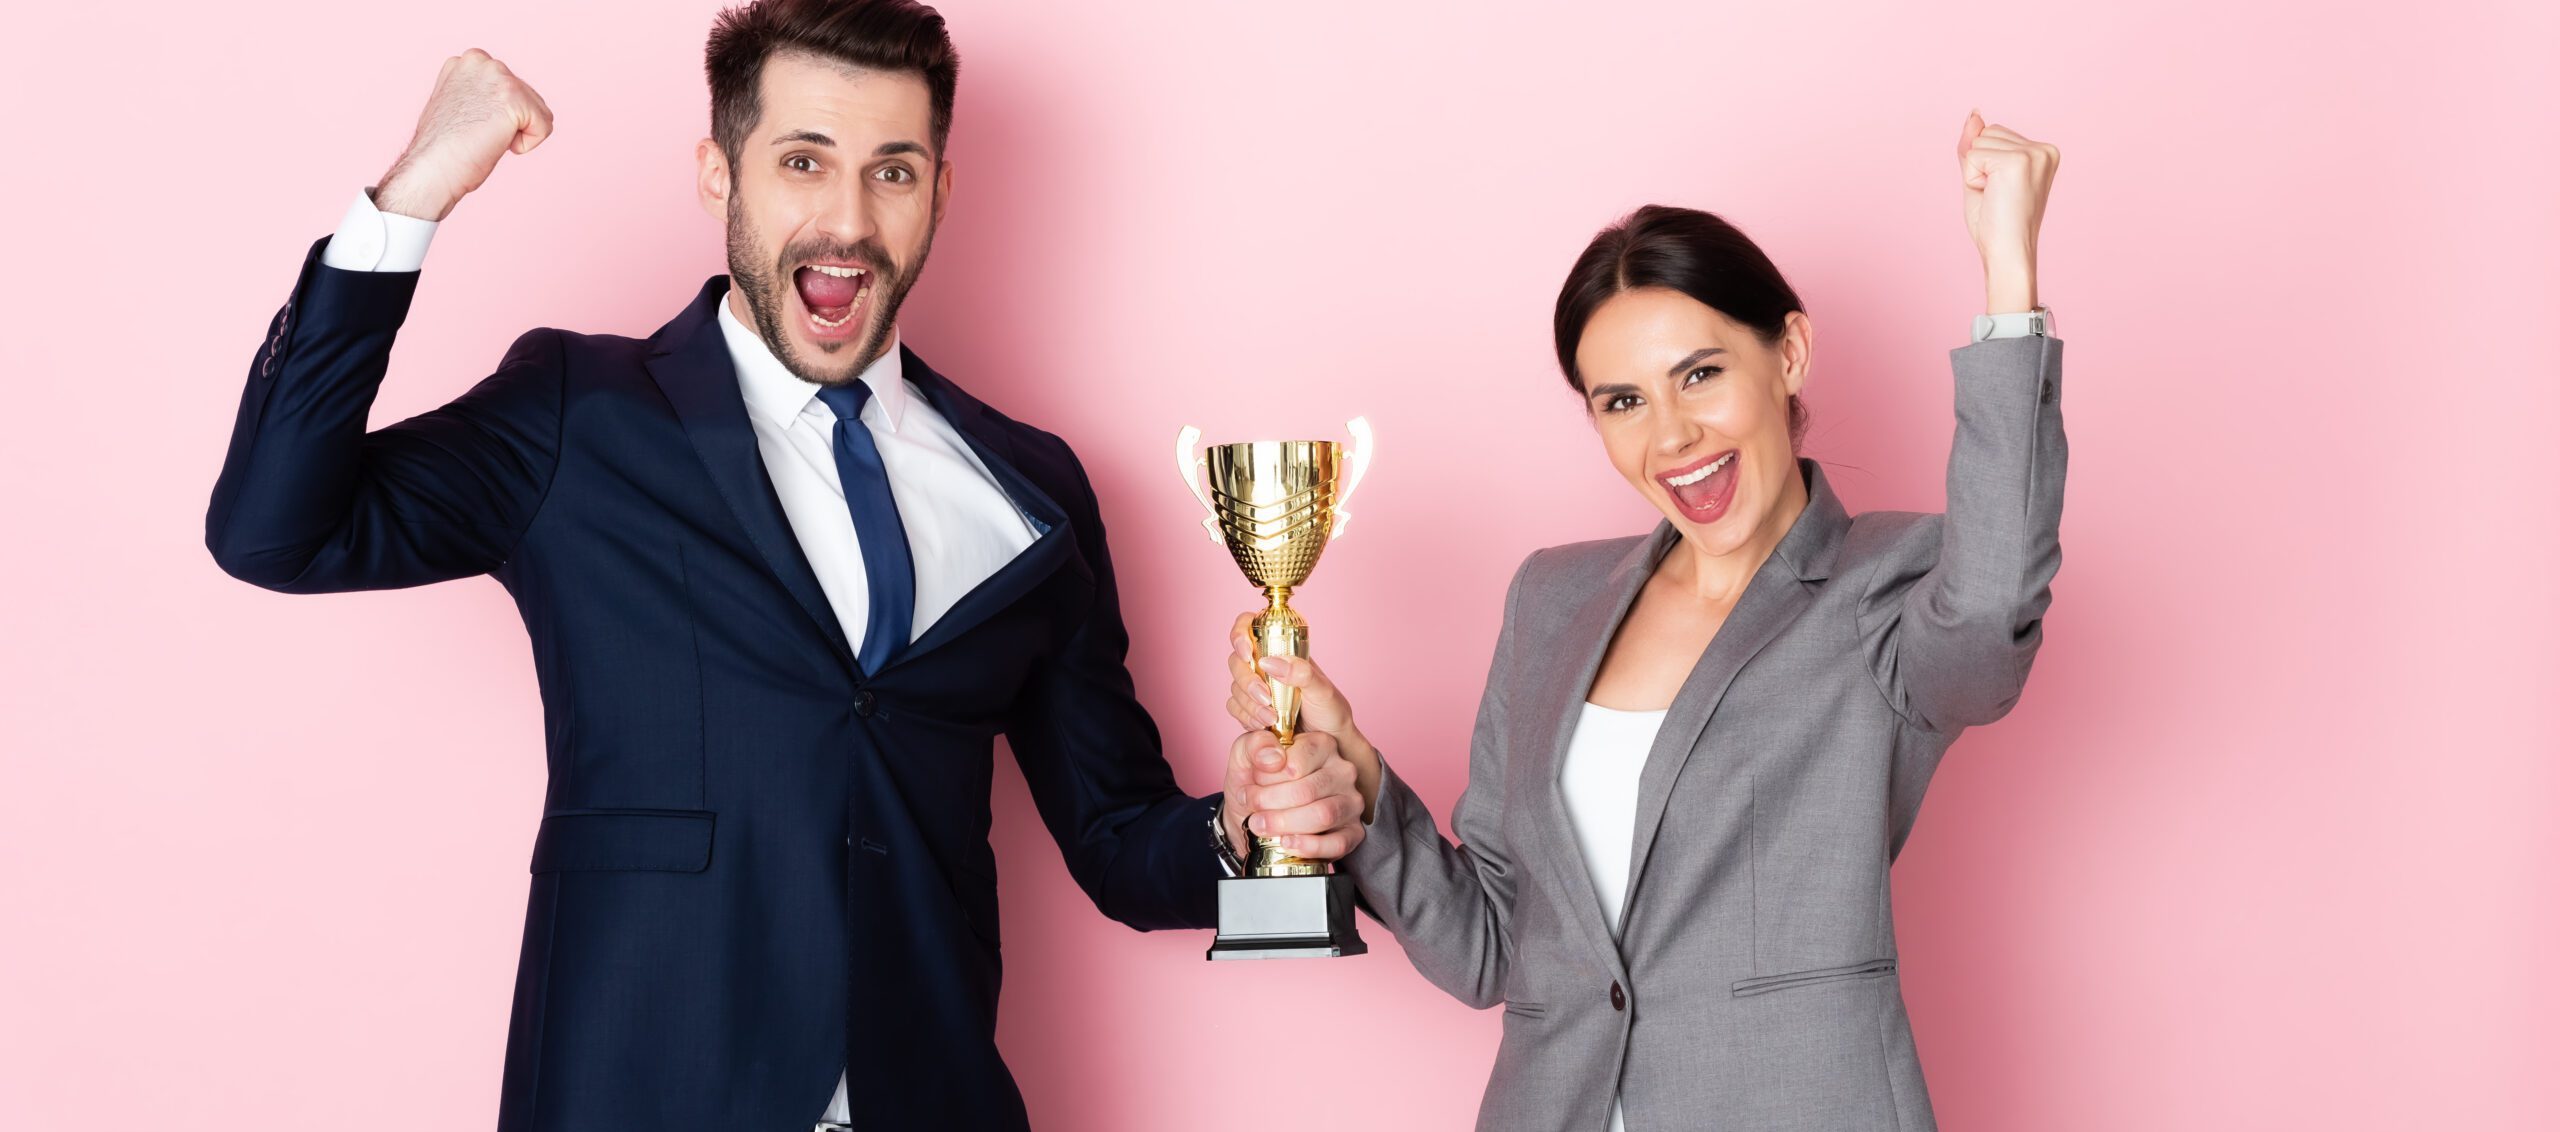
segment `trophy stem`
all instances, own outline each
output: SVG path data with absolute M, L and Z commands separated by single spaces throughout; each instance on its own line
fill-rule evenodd
M 1308 654 L 1309 633 L 1306 621 L 1286 603 L 1291 587 L 1284 585 L 1265 586 L 1269 604 L 1251 624 L 1258 657 L 1279 656 L 1304 659 Z M 1279 848 L 1275 841 L 1256 835 L 1251 870 L 1255 876 L 1320 876 L 1330 871 L 1324 862 L 1301 859 Z M 1275 714 L 1271 729 L 1285 748 L 1296 739 L 1299 705 L 1296 688 L 1279 680 L 1265 678 Z

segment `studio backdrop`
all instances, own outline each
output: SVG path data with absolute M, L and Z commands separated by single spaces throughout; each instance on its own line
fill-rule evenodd
M 1764 245 L 1802 294 L 1818 329 L 1808 444 L 1851 509 L 1940 509 L 1952 418 L 1948 360 L 1983 301 L 1951 169 L 1968 109 L 2064 148 L 2043 238 L 2041 290 L 2071 348 L 2065 557 L 2035 674 L 2015 714 L 1956 745 L 1893 875 L 1904 990 L 1942 1126 L 1966 1130 L 2551 1128 L 2560 1040 L 2560 857 L 2554 409 L 2556 17 L 2548 4 L 1254 4 L 945 2 L 962 57 L 949 214 L 903 322 L 905 340 L 984 399 L 1073 443 L 1098 489 L 1134 640 L 1130 663 L 1186 788 L 1215 790 L 1227 745 L 1225 627 L 1255 600 L 1171 470 L 1173 438 L 1333 437 L 1366 414 L 1378 443 L 1353 526 L 1297 601 L 1372 739 L 1443 815 L 1464 784 L 1468 734 L 1513 568 L 1535 547 L 1644 532 L 1656 517 L 1614 474 L 1553 360 L 1549 315 L 1566 267 L 1594 230 L 1648 201 L 1714 210 Z M 544 93 L 558 128 L 444 223 L 372 420 L 384 425 L 459 395 L 530 326 L 647 335 L 724 267 L 719 228 L 693 201 L 709 3 L 49 4 L 10 12 L 6 199 L 5 670 L 0 670 L 0 1128 L 463 1129 L 492 1123 L 544 758 L 531 655 L 508 595 L 485 578 L 400 592 L 289 599 L 226 579 L 203 550 L 203 514 L 248 364 L 306 249 L 399 152 L 442 58 L 485 47 Z M 1210 965 L 1206 932 L 1135 934 L 1103 919 L 1071 882 L 1005 758 L 994 799 L 1006 961 L 1000 1039 L 1040 1127 L 1088 1132 L 1215 1127 L 1469 1128 L 1500 1028 L 1426 984 L 1374 924 L 1365 958 Z M 1276 1042 L 1303 1053 L 1301 1073 L 1255 1072 L 1241 1054 Z

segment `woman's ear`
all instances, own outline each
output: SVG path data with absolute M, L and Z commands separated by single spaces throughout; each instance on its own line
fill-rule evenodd
M 715 139 L 705 138 L 697 143 L 697 189 L 699 201 L 706 213 L 721 221 L 725 227 L 727 222 L 731 177 L 725 153 Z
M 1792 396 L 1801 394 L 1809 375 L 1813 355 L 1814 335 L 1812 322 L 1808 313 L 1798 311 L 1787 314 L 1778 347 L 1782 365 L 1783 382 L 1787 393 Z

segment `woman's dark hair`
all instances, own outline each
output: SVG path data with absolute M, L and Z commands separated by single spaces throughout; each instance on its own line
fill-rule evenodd
M 1554 315 L 1555 348 L 1567 383 L 1579 394 L 1586 388 L 1575 358 L 1588 321 L 1605 301 L 1625 291 L 1647 288 L 1676 290 L 1752 330 L 1765 345 L 1775 345 L 1784 333 L 1786 315 L 1804 310 L 1800 299 L 1765 253 L 1737 228 L 1714 214 L 1686 208 L 1648 204 L 1599 232 L 1575 262 L 1559 294 Z M 1800 446 L 1810 417 L 1800 397 L 1790 395 L 1788 404 L 1790 440 Z

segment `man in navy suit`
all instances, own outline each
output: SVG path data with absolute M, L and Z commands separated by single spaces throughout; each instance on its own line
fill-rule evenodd
M 763 0 L 721 15 L 707 45 L 714 135 L 697 146 L 700 199 L 725 224 L 730 268 L 648 340 L 534 329 L 517 340 L 493 375 L 441 409 L 369 433 L 364 426 L 435 226 L 511 152 L 529 152 L 552 130 L 542 99 L 486 53 L 448 59 L 407 151 L 312 252 L 256 355 L 207 520 L 207 544 L 223 570 L 268 589 L 299 593 L 409 586 L 487 573 L 513 594 L 531 637 L 547 723 L 548 790 L 539 828 L 498 1122 L 501 1129 L 752 1130 L 1027 1127 L 1023 1104 L 994 1044 L 1000 966 L 989 804 L 993 738 L 1005 735 L 1071 873 L 1105 914 L 1139 929 L 1213 926 L 1215 885 L 1250 824 L 1304 857 L 1337 858 L 1362 834 L 1351 769 L 1317 733 L 1260 766 L 1231 750 L 1222 796 L 1181 794 L 1124 665 L 1127 640 L 1094 493 L 1068 445 L 977 401 L 898 342 L 895 313 L 920 272 L 953 182 L 944 156 L 958 63 L 939 15 L 911 0 Z

